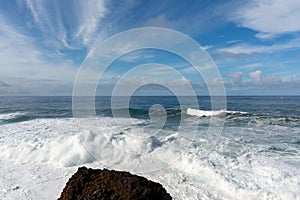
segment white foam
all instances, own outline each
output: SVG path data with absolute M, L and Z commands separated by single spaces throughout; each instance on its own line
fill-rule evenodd
M 240 151 L 242 152 L 248 149 L 248 153 L 242 153 L 236 157 L 224 157 L 223 151 L 231 151 L 231 147 L 228 145 L 220 149 L 221 154 L 214 152 L 209 155 L 208 159 L 199 159 L 201 156 L 201 151 L 189 148 L 182 151 L 181 158 L 170 167 L 165 173 L 166 175 L 157 179 L 160 182 L 172 193 L 174 197 L 181 197 L 177 199 L 287 199 L 300 199 L 299 193 L 300 189 L 298 186 L 300 175 L 300 171 L 297 166 L 300 164 L 300 156 L 293 157 L 297 162 L 293 165 L 288 164 L 291 157 L 282 157 L 276 154 L 271 156 L 268 152 L 264 153 L 260 153 L 260 149 L 254 146 L 252 148 L 240 146 Z M 268 148 L 268 146 L 263 148 Z
M 108 166 L 112 166 L 121 169 L 134 169 L 137 171 L 143 171 L 149 165 L 138 165 L 138 162 L 148 160 L 144 156 L 153 151 L 157 146 L 157 142 L 155 138 L 147 135 L 141 127 L 130 128 L 133 120 L 123 119 L 101 118 L 96 121 L 90 120 L 90 124 L 85 127 L 100 126 L 96 129 L 90 130 L 80 130 L 73 119 L 39 119 L 13 124 L 2 125 L 0 132 L 0 156 L 1 160 L 17 163 L 41 163 L 45 162 L 57 167 L 66 167 L 79 165 L 96 161 L 100 161 Z M 122 123 L 122 127 L 118 126 L 115 121 Z M 139 120 L 135 120 L 136 124 L 142 122 Z M 130 124 L 124 128 L 125 123 Z M 150 165 L 148 170 L 153 169 Z M 153 157 L 157 156 L 156 153 Z
M 268 145 L 243 144 L 239 146 L 233 141 L 238 140 L 236 133 L 241 133 L 241 128 L 230 129 L 225 127 L 224 132 L 216 152 L 212 152 L 207 158 L 203 159 L 201 155 L 201 146 L 195 147 L 192 141 L 182 138 L 174 131 L 173 134 L 147 137 L 146 130 L 136 125 L 145 121 L 122 119 L 102 118 L 97 121 L 99 126 L 98 131 L 86 129 L 82 130 L 76 126 L 74 119 L 39 119 L 0 126 L 0 199 L 57 199 L 67 180 L 76 171 L 77 166 L 84 165 L 96 168 L 110 167 L 119 170 L 125 170 L 140 174 L 152 180 L 160 182 L 175 199 L 283 199 L 299 199 L 300 159 L 299 154 L 281 157 L 279 153 L 270 154 Z M 276 132 L 278 126 L 269 126 L 268 130 Z M 96 149 L 94 157 L 86 151 Z M 97 126 L 93 121 L 85 127 Z M 261 130 L 260 126 L 251 128 L 256 129 Z M 296 134 L 300 129 L 294 128 Z M 230 133 L 235 133 L 230 139 Z M 122 126 L 117 126 L 119 121 Z
M 235 111 L 220 110 L 212 111 L 214 110 L 209 111 L 205 110 L 201 110 L 189 108 L 187 110 L 187 114 L 193 116 L 204 117 L 215 116 L 228 113 L 229 114 L 247 114 L 247 112 Z
M 113 134 L 120 131 L 119 127 L 113 126 L 114 122 L 111 118 L 102 118 L 100 121 L 101 126 L 98 133 L 94 133 L 88 130 L 81 131 L 76 125 L 74 119 L 38 119 L 16 124 L 7 124 L 1 126 L 0 135 L 0 156 L 1 160 L 12 161 L 17 163 L 36 162 L 47 162 L 56 166 L 71 166 L 78 165 L 95 161 L 94 157 L 90 155 L 91 150 L 96 149 L 100 149 L 102 155 L 108 156 L 112 153 L 117 156 L 124 151 L 121 149 L 126 149 L 137 152 L 141 151 L 147 147 L 145 146 L 150 146 L 149 141 L 139 140 L 129 136 L 116 138 Z M 120 119 L 124 125 L 126 119 Z M 108 151 L 104 155 L 103 153 L 104 149 Z M 98 155 L 97 152 L 91 152 L 96 154 L 96 159 Z M 119 151 L 120 153 L 114 152 Z
M 18 112 L 13 112 L 15 113 L 10 113 L 0 114 L 0 120 L 7 120 L 12 119 L 16 117 L 24 115 L 26 113 Z

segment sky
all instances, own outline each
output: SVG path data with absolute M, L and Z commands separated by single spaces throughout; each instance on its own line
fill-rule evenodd
M 200 44 L 208 53 L 220 71 L 227 95 L 300 95 L 300 0 L 294 0 L 197 0 L 193 1 L 173 0 L 128 0 L 124 1 L 112 0 L 52 0 L 2 0 L 0 7 L 0 96 L 65 95 L 72 95 L 73 86 L 78 70 L 95 45 L 120 32 L 136 28 L 149 27 L 158 27 L 167 28 L 178 31 L 190 37 Z M 122 56 L 110 65 L 103 77 L 103 81 L 99 86 L 97 95 L 109 95 L 114 84 L 128 71 L 138 65 L 145 63 L 159 63 L 170 66 L 177 70 L 184 77 L 177 79 L 166 79 L 167 75 L 163 76 L 158 76 L 159 67 L 152 67 L 148 65 L 146 70 L 139 71 L 133 75 L 127 83 L 133 82 L 142 84 L 148 82 L 160 82 L 162 78 L 168 86 L 179 87 L 187 81 L 195 87 L 197 95 L 205 95 L 202 79 L 197 77 L 192 67 L 184 60 L 168 52 L 149 49 L 134 51 Z M 165 93 L 158 87 L 148 86 L 148 94 L 157 89 L 159 95 Z

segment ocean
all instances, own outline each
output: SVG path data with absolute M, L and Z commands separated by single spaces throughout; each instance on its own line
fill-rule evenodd
M 211 97 L 198 97 L 199 108 L 189 102 L 189 97 L 184 97 L 186 104 L 182 105 L 175 96 L 132 96 L 128 107 L 111 109 L 111 97 L 95 97 L 96 118 L 74 119 L 72 111 L 72 97 L 0 97 L 0 199 L 54 199 L 58 198 L 66 182 L 79 166 L 125 170 L 145 177 L 162 184 L 174 199 L 300 199 L 300 96 L 233 96 L 226 99 L 227 108 L 211 111 Z M 219 127 L 220 133 L 214 135 L 214 128 L 211 135 L 207 134 L 213 126 Z M 118 113 L 117 118 L 113 113 Z

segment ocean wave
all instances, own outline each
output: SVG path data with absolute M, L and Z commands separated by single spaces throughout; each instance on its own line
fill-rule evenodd
M 103 117 L 95 119 L 89 119 L 89 123 L 86 127 L 92 128 L 82 130 L 76 124 L 75 119 L 37 119 L 25 122 L 18 123 L 18 125 L 12 124 L 3 125 L 0 131 L 0 158 L 7 161 L 19 163 L 36 162 L 41 163 L 45 162 L 57 166 L 62 167 L 75 166 L 96 161 L 100 161 L 105 163 L 109 166 L 113 166 L 121 168 L 128 166 L 128 169 L 134 169 L 136 164 L 142 160 L 146 162 L 147 158 L 142 156 L 152 153 L 154 149 L 159 148 L 165 143 L 172 140 L 166 136 L 161 139 L 144 132 L 138 125 L 146 122 L 143 120 L 137 120 L 125 118 L 118 118 Z M 98 127 L 96 129 L 90 127 Z M 147 168 L 146 164 L 143 168 Z
M 10 113 L 0 114 L 0 125 L 3 124 L 15 123 L 25 121 L 32 119 L 31 117 L 26 115 L 26 113 L 18 112 L 13 112 L 15 113 Z
M 140 128 L 140 124 L 148 124 L 145 120 L 106 117 L 102 117 L 95 121 L 91 120 L 86 129 L 80 129 L 76 124 L 76 119 L 71 118 L 55 119 L 38 119 L 0 126 L 0 163 L 21 165 L 20 170 L 25 166 L 38 166 L 31 171 L 38 180 L 32 180 L 37 182 L 51 172 L 58 169 L 66 171 L 73 166 L 90 165 L 100 168 L 104 167 L 140 173 L 153 180 L 162 183 L 176 199 L 234 199 L 237 195 L 244 199 L 250 198 L 255 199 L 263 197 L 267 199 L 296 199 L 298 190 L 297 185 L 300 173 L 299 168 L 299 152 L 295 144 L 281 144 L 281 138 L 275 146 L 275 141 L 263 134 L 256 140 L 266 137 L 265 143 L 255 143 L 255 138 L 250 135 L 255 130 L 266 132 L 265 129 L 272 131 L 272 138 L 276 132 L 285 136 L 284 130 L 277 126 L 261 127 L 253 127 L 243 134 L 237 135 L 233 133 L 243 130 L 238 127 L 225 129 L 217 149 L 203 159 L 201 142 L 195 143 L 187 138 L 181 137 L 176 131 L 168 133 L 164 132 L 160 135 L 147 135 L 149 130 Z M 50 164 L 48 171 L 41 171 L 39 166 L 44 163 Z M 98 125 L 98 132 L 88 129 Z M 294 128 L 293 139 L 300 129 Z M 248 139 L 254 142 L 243 142 Z M 155 172 L 150 172 L 156 169 L 162 169 Z M 6 173 L 12 173 L 10 169 Z
M 190 108 L 187 109 L 187 114 L 193 116 L 203 117 L 216 116 L 224 114 L 247 114 L 247 112 L 237 111 L 218 110 L 201 110 Z
M 17 112 L 14 112 L 10 113 L 4 113 L 0 114 L 0 120 L 3 120 L 1 121 L 6 120 L 13 119 L 20 116 L 23 116 L 27 113 Z

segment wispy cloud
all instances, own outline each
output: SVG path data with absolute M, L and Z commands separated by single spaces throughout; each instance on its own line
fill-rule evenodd
M 179 23 L 177 21 L 168 19 L 166 15 L 165 14 L 161 14 L 156 17 L 148 19 L 145 23 L 144 26 L 149 27 L 161 27 L 173 29 L 178 29 L 179 27 Z
M 203 49 L 207 51 L 208 50 L 214 47 L 212 46 L 214 45 L 206 45 L 202 46 Z
M 234 12 L 233 11 L 232 20 L 236 22 L 239 26 L 249 28 L 254 30 L 258 32 L 257 37 L 264 39 L 271 38 L 283 34 L 299 32 L 300 30 L 300 24 L 297 19 L 300 19 L 300 1 L 296 0 L 284 0 L 286 1 L 278 0 L 252 0 L 245 4 L 240 8 Z
M 295 39 L 288 41 L 288 42 L 270 45 L 253 45 L 244 43 L 218 49 L 217 52 L 221 54 L 230 54 L 235 55 L 242 54 L 246 55 L 253 54 L 259 54 L 264 53 L 269 54 L 281 51 L 299 48 L 300 46 L 300 39 Z
M 78 24 L 78 30 L 76 34 L 76 36 L 81 36 L 84 44 L 88 45 L 89 44 L 90 44 L 92 38 L 93 38 L 100 33 L 96 31 L 99 30 L 99 24 L 101 20 L 105 15 L 107 11 L 104 0 L 91 0 L 87 1 L 80 1 L 76 2 L 76 3 L 78 7 L 73 11 L 79 13 L 75 16 L 77 16 Z
M 0 76 L 13 77 L 18 77 L 16 76 L 31 78 L 53 78 L 63 80 L 70 80 L 70 76 L 65 74 L 77 72 L 73 68 L 73 62 L 69 60 L 62 59 L 57 56 L 52 61 L 53 55 L 49 54 L 49 55 L 43 53 L 36 43 L 34 39 L 28 36 L 23 35 L 0 19 L 1 23 L 0 28 L 1 33 L 0 37 L 0 41 L 2 41 L 2 45 L 0 53 L 0 62 L 1 66 L 0 71 Z
M 24 1 L 19 1 L 21 6 L 24 10 L 28 10 L 31 15 L 32 19 L 31 21 L 29 16 L 27 19 L 27 24 L 34 24 L 34 27 L 38 27 L 42 34 L 47 34 L 47 38 L 50 39 L 55 40 L 59 42 L 66 47 L 69 47 L 66 36 L 67 36 L 67 30 L 62 21 L 62 14 L 57 3 L 58 2 L 42 1 L 31 0 L 28 0 Z
M 293 87 L 299 82 L 299 78 L 288 78 L 293 73 L 298 73 L 300 40 L 299 36 L 300 26 L 297 20 L 299 16 L 300 4 L 298 0 L 269 0 L 229 1 L 225 3 L 210 1 L 176 2 L 169 0 L 163 1 L 139 1 L 135 0 L 119 1 L 95 0 L 84 1 L 80 0 L 68 1 L 19 0 L 15 1 L 5 1 L 0 8 L 0 86 L 7 94 L 11 91 L 23 93 L 41 93 L 45 90 L 61 92 L 66 91 L 71 91 L 71 86 L 81 62 L 89 51 L 97 44 L 112 34 L 133 28 L 148 26 L 158 26 L 175 29 L 189 35 L 198 42 L 206 44 L 203 48 L 211 53 L 224 76 L 227 86 L 233 88 L 272 88 L 275 84 L 278 88 Z M 141 33 L 130 40 L 118 41 L 106 47 L 104 51 L 90 58 L 91 62 L 96 62 L 95 67 L 82 72 L 86 78 L 82 80 L 88 82 L 98 80 L 97 70 L 103 60 L 98 59 L 100 55 L 105 59 L 117 58 L 116 65 L 101 78 L 105 84 L 115 83 L 133 64 L 140 65 L 146 63 L 159 63 L 171 66 L 178 72 L 191 80 L 192 84 L 204 86 L 195 81 L 204 81 L 197 78 L 197 72 L 193 67 L 172 55 L 158 55 L 152 52 L 128 52 L 139 46 L 140 42 L 135 42 L 144 37 Z M 140 77 L 144 81 L 163 81 L 174 85 L 184 83 L 184 79 L 171 77 L 170 70 L 150 67 L 136 74 L 135 83 Z M 161 45 L 176 45 L 177 40 L 170 40 L 162 39 L 158 33 L 156 40 Z M 212 68 L 204 62 L 197 64 L 200 69 L 208 71 Z M 213 80 L 217 83 L 223 80 Z M 186 52 L 190 50 L 181 49 Z
M 150 53 L 145 50 L 143 51 L 144 50 L 140 50 L 138 51 L 134 51 L 127 54 L 121 57 L 120 59 L 127 62 L 135 62 L 147 59 L 148 58 L 153 58 L 154 56 L 154 55 Z
M 107 12 L 107 9 L 104 0 L 74 1 L 70 1 L 68 6 L 65 5 L 66 1 L 47 1 L 27 0 L 23 2 L 20 2 L 26 5 L 21 7 L 30 11 L 33 21 L 43 34 L 47 34 L 48 38 L 53 38 L 57 40 L 66 48 L 72 49 L 74 45 L 84 45 L 89 46 L 99 33 L 99 29 L 101 18 L 102 20 Z
M 237 43 L 242 42 L 242 40 L 231 40 L 226 42 L 227 45 L 231 45 Z
M 63 83 L 72 83 L 76 74 L 77 70 L 74 66 L 73 61 L 65 59 L 58 55 L 43 52 L 34 38 L 23 34 L 17 29 L 9 24 L 6 20 L 0 17 L 0 35 L 1 47 L 0 56 L 0 79 L 5 82 L 5 84 L 11 86 L 7 92 L 12 91 L 16 88 L 24 88 L 25 86 L 29 88 L 36 87 L 36 85 L 31 87 L 28 83 L 37 83 L 33 80 L 54 80 Z M 44 82 L 43 85 L 48 84 L 48 89 L 54 82 Z M 26 80 L 26 84 L 22 81 Z M 32 80 L 31 82 L 27 80 Z

